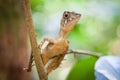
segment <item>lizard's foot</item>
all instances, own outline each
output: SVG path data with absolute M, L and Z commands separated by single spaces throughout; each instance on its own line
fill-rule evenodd
M 31 69 L 30 69 L 26 67 L 27 68 L 23 68 L 23 71 L 31 72 Z
M 22 69 L 24 70 L 23 71 L 31 72 L 31 69 L 30 69 L 26 67 Z
M 36 65 L 34 64 L 32 64 L 30 69 L 29 67 L 27 67 L 23 68 L 23 71 L 31 72 L 31 68 L 34 66 Z
M 41 54 L 48 46 L 49 45 L 53 45 L 54 43 L 54 41 L 53 40 L 48 38 L 44 38 L 42 42 L 41 40 Z
M 44 38 L 43 42 L 44 40 L 44 42 L 47 41 L 50 43 L 54 43 L 53 39 L 48 38 Z
M 40 45 L 39 43 L 38 48 L 41 49 L 41 44 Z
M 44 43 L 48 42 L 49 44 L 53 44 L 54 42 L 54 40 L 49 38 L 45 38 L 41 41 L 40 46 L 40 47 L 43 46 Z

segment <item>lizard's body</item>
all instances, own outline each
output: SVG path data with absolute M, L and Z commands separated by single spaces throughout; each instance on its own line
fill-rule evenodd
M 48 46 L 43 50 L 41 56 L 42 54 L 43 63 L 46 64 L 49 60 L 50 59 L 57 56 L 62 54 L 66 52 L 68 48 L 68 41 L 65 39 L 59 39 L 52 41 L 52 43 L 48 44 Z M 56 53 L 57 53 L 57 54 L 56 55 Z M 51 54 L 52 54 L 52 55 L 51 56 Z
M 39 46 L 41 52 L 41 56 L 43 61 L 43 65 L 44 64 L 47 71 L 47 73 L 48 73 L 57 68 L 60 64 L 68 50 L 68 47 L 69 43 L 66 38 L 69 32 L 73 29 L 75 24 L 77 23 L 80 18 L 81 15 L 73 12 L 65 11 L 62 18 L 61 22 L 60 31 L 57 37 L 54 39 L 45 38 Z M 32 62 L 32 56 L 31 59 L 28 70 L 29 70 Z

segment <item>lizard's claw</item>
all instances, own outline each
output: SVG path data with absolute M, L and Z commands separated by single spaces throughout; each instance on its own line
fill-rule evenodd
M 48 45 L 54 44 L 54 41 L 52 39 L 44 38 L 42 42 L 41 43 L 41 54 L 44 50 L 45 49 L 49 46 Z
M 44 38 L 44 42 L 47 41 L 50 43 L 54 43 L 53 39 L 48 38 L 50 39 L 46 38 Z
M 54 44 L 54 40 L 53 39 L 45 38 L 41 41 L 40 47 L 41 45 L 42 47 L 45 42 L 49 42 L 49 44 Z
M 38 48 L 41 49 L 41 44 L 40 45 L 39 43 Z
M 30 69 L 26 67 L 22 69 L 24 70 L 23 71 L 31 72 L 31 69 Z
M 26 67 L 22 69 L 24 70 L 23 71 L 31 72 L 31 68 Z M 35 64 L 32 64 L 31 67 L 35 66 Z

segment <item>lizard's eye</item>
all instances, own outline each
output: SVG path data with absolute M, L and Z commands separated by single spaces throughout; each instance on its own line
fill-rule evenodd
M 63 17 L 65 18 L 63 19 L 68 19 L 69 17 L 69 13 L 65 13 Z

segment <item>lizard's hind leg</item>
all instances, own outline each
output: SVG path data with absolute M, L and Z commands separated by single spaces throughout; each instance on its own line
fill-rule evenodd
M 34 60 L 33 58 L 32 51 L 31 53 L 28 66 L 27 72 L 31 72 L 31 69 L 33 65 L 32 64 Z
M 28 67 L 23 69 L 27 71 L 27 72 L 31 72 L 31 69 L 33 65 L 32 64 L 34 60 L 33 58 L 32 51 L 31 53 L 28 66 L 26 66 Z

